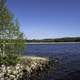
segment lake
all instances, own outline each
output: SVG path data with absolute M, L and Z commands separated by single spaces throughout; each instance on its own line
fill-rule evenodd
M 57 76 L 61 76 L 65 75 L 69 72 L 74 71 L 80 71 L 80 43 L 70 43 L 72 44 L 68 43 L 66 44 L 64 43 L 62 44 L 28 44 L 25 48 L 25 52 L 24 50 L 25 54 L 29 55 L 40 56 L 44 56 L 48 57 L 46 56 L 51 57 L 49 56 L 53 57 L 52 56 L 55 58 L 58 58 L 63 65 L 62 66 L 56 73 Z

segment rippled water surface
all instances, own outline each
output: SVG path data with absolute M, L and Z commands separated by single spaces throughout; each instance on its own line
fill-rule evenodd
M 58 59 L 63 63 L 62 70 L 63 71 L 57 72 L 60 74 L 58 75 L 72 71 L 79 70 L 80 70 L 80 44 L 78 43 L 71 44 L 73 43 L 69 44 L 71 43 L 68 44 L 30 44 L 26 46 L 25 50 L 25 54 L 30 55 L 45 56 L 52 56 L 56 58 L 60 58 Z

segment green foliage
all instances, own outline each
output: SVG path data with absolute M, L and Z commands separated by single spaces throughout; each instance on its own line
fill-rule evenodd
M 24 36 L 22 32 L 20 32 L 18 20 L 15 18 L 8 8 L 6 4 L 6 0 L 0 0 L 0 57 L 3 57 L 1 58 L 2 62 L 0 63 L 5 63 L 6 65 L 8 61 L 8 65 L 10 63 L 11 64 L 15 64 L 13 63 L 17 62 L 17 56 L 22 53 L 22 51 L 24 47 Z
M 4 56 L 0 55 L 0 65 L 7 65 L 5 66 L 13 65 L 13 66 L 17 64 L 20 60 L 20 58 L 16 55 L 12 55 L 11 54 Z

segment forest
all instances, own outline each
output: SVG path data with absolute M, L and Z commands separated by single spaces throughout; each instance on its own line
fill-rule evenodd
M 49 39 L 38 39 L 26 40 L 26 42 L 80 42 L 80 37 L 63 37 L 65 38 L 61 38 Z

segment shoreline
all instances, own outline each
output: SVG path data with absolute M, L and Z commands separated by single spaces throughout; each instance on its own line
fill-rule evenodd
M 80 42 L 27 42 L 29 43 L 24 43 L 27 44 L 79 44 Z

